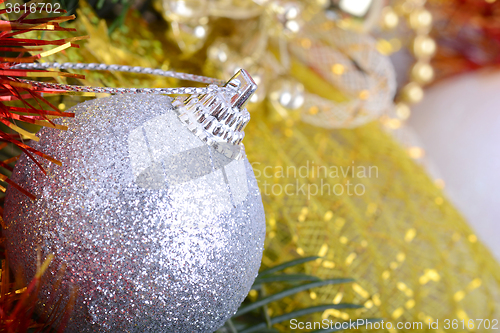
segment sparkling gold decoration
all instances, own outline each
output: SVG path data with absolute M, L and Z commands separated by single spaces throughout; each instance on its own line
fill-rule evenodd
M 294 36 L 296 34 L 300 31 L 302 23 L 301 16 L 300 16 L 302 9 L 298 2 L 290 1 L 274 1 L 269 3 L 268 9 L 276 16 L 276 20 L 281 23 L 281 29 L 274 31 L 278 34 L 284 34 L 290 37 Z
M 387 27 L 394 27 L 397 23 L 398 17 L 393 15 L 389 12 L 387 6 L 384 9 L 385 1 L 381 0 L 330 0 L 330 5 L 327 7 L 328 15 L 331 19 L 336 20 L 340 27 L 361 32 L 367 32 L 375 27 L 382 16 L 383 20 L 387 24 Z
M 422 87 L 415 82 L 410 82 L 404 87 L 403 88 L 401 94 L 402 98 L 407 102 L 411 104 L 419 103 L 422 99 L 424 94 Z
M 178 46 L 184 53 L 191 54 L 199 50 L 204 44 L 209 32 L 208 20 L 205 16 L 197 20 L 193 24 L 193 22 L 180 23 L 176 21 L 172 20 L 171 25 L 172 28 L 170 33 L 178 42 Z
M 342 127 L 353 127 L 358 126 L 376 118 L 386 111 L 392 104 L 392 100 L 396 89 L 394 73 L 389 60 L 377 51 L 376 42 L 365 34 L 333 27 L 319 29 L 309 24 L 300 34 L 312 37 L 313 42 L 310 49 L 305 49 L 296 41 L 292 41 L 289 45 L 290 53 L 297 58 L 297 62 L 292 61 L 291 72 L 296 77 L 307 75 L 311 78 L 305 83 L 306 89 L 306 95 L 302 119 L 307 122 L 318 126 L 331 128 Z M 320 73 L 317 80 L 311 80 L 314 76 L 306 68 L 313 68 L 315 73 Z M 332 93 L 325 89 L 331 84 L 338 91 Z M 317 112 L 312 113 L 308 110 L 317 106 Z
M 432 67 L 429 63 L 423 62 L 418 62 L 412 67 L 411 74 L 411 78 L 417 82 L 423 84 L 424 84 L 428 83 L 432 81 L 434 77 L 434 71 Z
M 219 73 L 231 72 L 240 67 L 249 68 L 259 82 L 259 89 L 251 102 L 260 103 L 267 93 L 273 103 L 282 97 L 287 98 L 288 93 L 276 91 L 279 84 L 289 90 L 291 86 L 297 85 L 297 78 L 302 77 L 307 68 L 315 68 L 315 73 L 307 83 L 298 83 L 305 88 L 295 91 L 299 96 L 293 100 L 299 104 L 275 108 L 282 119 L 289 117 L 288 111 L 296 109 L 304 121 L 320 126 L 329 128 L 358 126 L 378 117 L 391 106 L 396 87 L 394 72 L 389 60 L 377 51 L 376 42 L 366 34 L 339 28 L 336 24 L 321 17 L 316 18 L 293 35 L 289 33 L 282 36 L 287 27 L 282 18 L 304 20 L 305 14 L 297 18 L 298 13 L 309 12 L 310 8 L 293 3 L 288 7 L 282 2 L 271 2 L 264 10 L 265 15 L 259 18 L 255 24 L 248 23 L 235 26 L 234 36 L 216 39 L 208 48 L 209 68 Z M 270 31 L 279 33 L 260 34 L 260 28 L 270 26 Z M 272 85 L 270 92 L 267 87 Z
M 171 26 L 170 34 L 173 40 L 177 41 L 179 47 L 185 54 L 191 54 L 202 48 L 209 33 L 209 20 L 207 16 L 208 8 L 208 4 L 206 1 L 192 0 L 163 0 L 162 4 L 164 9 L 163 13 L 166 20 L 170 22 Z
M 177 21 L 177 22 L 181 21 L 188 21 L 193 18 L 198 18 L 205 17 L 207 12 L 208 6 L 207 2 L 203 1 L 195 0 L 164 0 L 163 3 L 168 20 Z
M 436 45 L 435 41 L 431 38 L 427 36 L 417 36 L 414 41 L 413 46 L 413 51 L 416 57 L 423 58 L 428 58 L 433 56 L 436 50 Z
M 395 110 L 397 115 L 399 119 L 404 120 L 408 119 L 411 114 L 411 110 L 409 106 L 406 104 L 402 102 L 401 102 L 396 105 L 396 109 Z
M 334 64 L 332 67 L 332 72 L 337 75 L 342 75 L 345 71 L 345 67 L 343 65 L 339 64 Z
M 425 8 L 426 0 L 410 0 L 370 1 L 353 1 L 344 6 L 342 1 L 334 2 L 333 9 L 334 15 L 329 16 L 339 27 L 357 31 L 369 31 L 377 36 L 376 48 L 381 54 L 389 56 L 403 49 L 408 49 L 413 55 L 416 61 L 410 67 L 406 82 L 399 82 L 399 90 L 395 99 L 395 103 L 404 103 L 409 107 L 413 104 L 421 101 L 424 96 L 423 87 L 434 79 L 434 71 L 430 63 L 436 51 L 436 43 L 429 35 L 432 28 L 433 18 L 431 12 Z M 395 134 L 399 137 L 407 137 L 408 135 L 400 134 L 406 131 L 404 122 L 410 115 L 409 109 L 402 112 L 389 107 L 380 120 L 389 130 L 402 130 Z M 378 13 L 379 25 L 370 24 L 374 13 Z M 363 9 L 363 14 L 357 15 L 351 10 L 354 9 Z M 361 93 L 356 97 L 362 100 L 367 98 L 367 94 Z M 403 58 L 407 56 L 401 54 Z
M 430 12 L 424 8 L 419 8 L 419 9 L 412 11 L 409 16 L 409 23 L 411 28 L 418 32 L 422 32 L 427 33 L 429 32 L 432 26 L 432 16 Z
M 399 22 L 399 18 L 398 16 L 392 8 L 392 7 L 388 6 L 383 9 L 382 16 L 382 22 L 383 28 L 388 29 L 392 29 L 396 28 Z
M 300 83 L 291 79 L 283 78 L 275 82 L 271 87 L 269 94 L 269 99 L 276 109 L 283 108 L 291 111 L 296 110 L 302 107 L 304 103 L 304 86 Z
M 416 61 L 410 66 L 407 82 L 399 82 L 400 87 L 395 99 L 397 106 L 387 112 L 385 116 L 380 119 L 383 125 L 391 131 L 399 130 L 395 134 L 399 137 L 407 135 L 401 133 L 406 131 L 404 122 L 408 119 L 411 113 L 410 105 L 420 102 L 424 96 L 424 86 L 432 82 L 434 78 L 434 70 L 430 63 L 436 51 L 436 44 L 429 34 L 432 28 L 433 19 L 430 11 L 425 8 L 426 0 L 391 0 L 389 5 L 383 8 L 380 20 L 380 28 L 378 34 L 377 48 L 382 54 L 389 55 L 397 52 L 402 48 L 407 48 L 413 55 Z

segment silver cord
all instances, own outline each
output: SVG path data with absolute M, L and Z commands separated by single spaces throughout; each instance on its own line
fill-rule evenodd
M 42 87 L 77 92 L 105 93 L 114 94 L 137 93 L 160 94 L 206 94 L 218 89 L 225 89 L 219 86 L 225 85 L 225 81 L 213 78 L 191 74 L 134 66 L 109 65 L 97 63 L 66 63 L 49 62 L 45 63 L 19 63 L 12 68 L 21 69 L 36 69 L 45 70 L 50 68 L 63 69 L 85 70 L 106 71 L 114 71 L 143 74 L 149 74 L 209 84 L 209 86 L 204 88 L 194 87 L 164 88 L 120 88 L 100 87 L 82 86 L 43 82 L 32 80 L 20 79 L 21 82 L 27 83 L 37 87 Z
M 241 159 L 244 155 L 244 148 L 241 142 L 244 137 L 244 128 L 250 119 L 250 115 L 244 106 L 258 87 L 246 70 L 241 69 L 227 82 L 209 77 L 150 68 L 102 64 L 96 63 L 54 63 L 22 63 L 12 66 L 17 69 L 63 69 L 109 71 L 116 71 L 164 76 L 208 84 L 208 87 L 149 88 L 120 88 L 84 86 L 42 82 L 33 80 L 19 79 L 18 80 L 36 87 L 73 92 L 82 92 L 116 94 L 139 93 L 177 95 L 191 95 L 176 97 L 172 104 L 180 119 L 192 133 L 225 156 L 231 159 Z

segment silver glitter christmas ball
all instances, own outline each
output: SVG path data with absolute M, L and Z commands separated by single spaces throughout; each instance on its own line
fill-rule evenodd
M 56 258 L 51 264 L 40 294 L 41 307 L 51 307 L 60 296 L 67 303 L 70 286 L 78 287 L 77 302 L 65 332 L 213 332 L 233 315 L 249 291 L 260 266 L 265 234 L 264 210 L 254 174 L 246 157 L 234 159 L 200 139 L 173 108 L 171 98 L 159 95 L 120 95 L 89 101 L 71 108 L 76 118 L 60 121 L 70 128 L 66 131 L 47 129 L 40 132 L 41 141 L 33 146 L 62 162 L 62 166 L 46 162 L 46 176 L 23 154 L 15 168 L 12 179 L 38 197 L 34 202 L 13 188 L 9 188 L 5 202 L 6 246 L 12 267 L 21 269 L 28 282 L 36 274 L 37 246 L 41 248 L 42 258 L 54 252 Z M 61 287 L 54 291 L 58 270 L 64 262 L 66 266 Z

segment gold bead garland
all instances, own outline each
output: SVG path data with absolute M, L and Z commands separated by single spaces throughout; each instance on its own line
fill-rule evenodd
M 395 123 L 394 118 L 399 120 L 399 124 L 409 118 L 411 113 L 410 106 L 419 102 L 423 99 L 424 95 L 423 86 L 432 82 L 435 74 L 430 62 L 436 51 L 436 42 L 429 36 L 432 26 L 432 15 L 425 7 L 426 0 L 404 0 L 402 1 L 396 1 L 390 6 L 385 7 L 382 12 L 382 21 L 381 25 L 383 29 L 390 30 L 395 29 L 400 21 L 400 18 L 404 18 L 408 27 L 412 30 L 415 35 L 409 48 L 415 59 L 415 63 L 410 67 L 409 80 L 401 89 L 396 99 L 396 105 L 394 114 L 382 119 L 383 124 L 390 128 L 395 129 Z M 380 51 L 388 55 L 397 51 L 397 49 L 390 46 Z M 390 45 L 394 44 L 394 40 L 389 41 L 382 39 L 378 42 L 383 45 L 388 43 Z

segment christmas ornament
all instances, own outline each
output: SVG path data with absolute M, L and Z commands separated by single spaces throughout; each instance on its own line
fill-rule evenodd
M 38 197 L 32 201 L 14 188 L 8 190 L 4 212 L 6 245 L 13 267 L 20 267 L 27 279 L 34 276 L 36 269 L 37 247 L 44 257 L 54 252 L 55 258 L 50 267 L 49 283 L 40 291 L 40 312 L 58 311 L 56 306 L 48 307 L 52 298 L 61 298 L 65 302 L 71 289 L 78 288 L 78 296 L 66 332 L 213 332 L 234 313 L 247 294 L 259 269 L 265 232 L 264 213 L 258 187 L 241 143 L 249 116 L 244 105 L 257 86 L 243 69 L 223 87 L 212 85 L 206 88 L 121 89 L 65 86 L 76 91 L 111 92 L 144 92 L 144 94 L 114 96 L 85 102 L 74 107 L 75 119 L 71 122 L 65 121 L 68 131 L 61 133 L 42 131 L 37 147 L 43 148 L 61 160 L 63 166 L 46 165 L 47 176 L 43 175 L 26 156 L 21 157 L 14 171 L 13 178 Z M 38 66 L 68 68 L 133 71 L 173 76 L 206 82 L 219 82 L 207 78 L 135 67 L 88 64 L 52 64 Z M 63 265 L 67 268 L 57 295 L 49 287 L 54 284 L 58 269 Z M 157 92 L 191 94 L 175 101 Z M 56 88 L 64 86 L 38 82 L 34 84 Z

